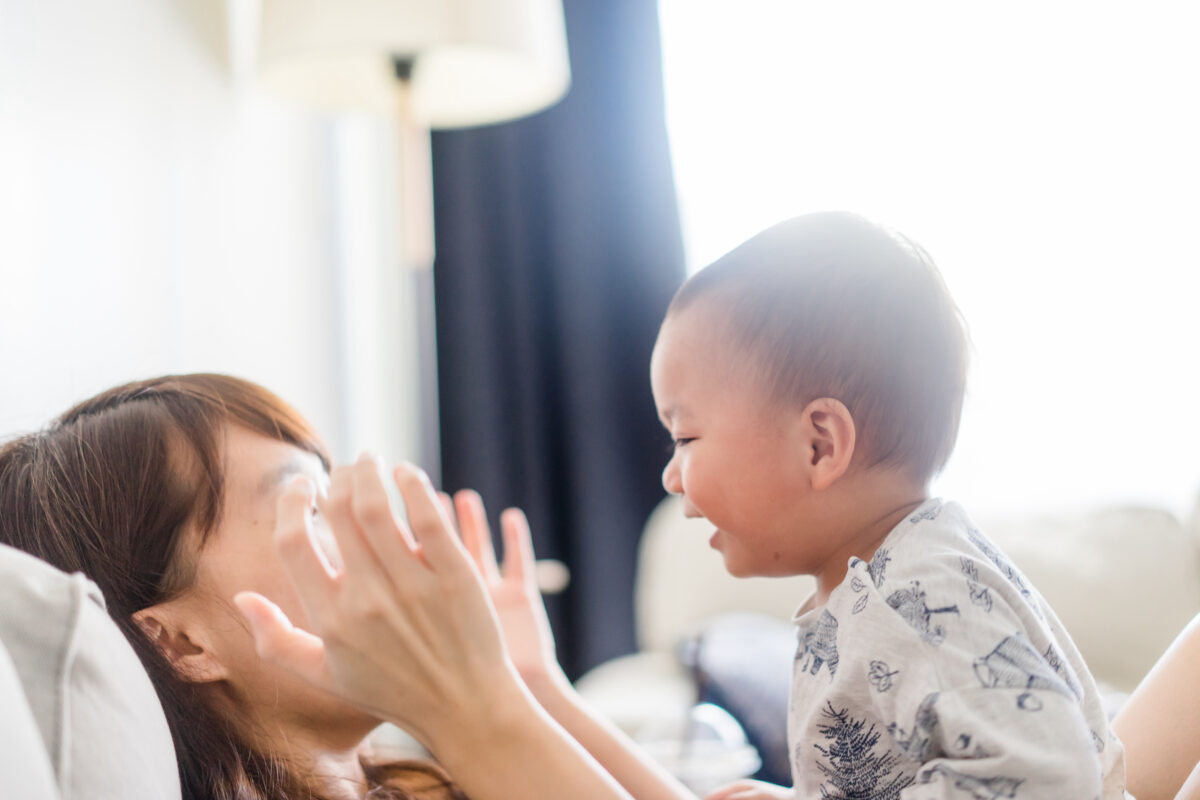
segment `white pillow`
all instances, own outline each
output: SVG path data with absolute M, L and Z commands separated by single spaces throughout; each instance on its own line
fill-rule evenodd
M 25 697 L 22 685 L 4 645 L 0 641 L 0 708 L 5 710 L 0 716 L 0 796 L 33 800 L 55 800 L 59 797 L 52 770 L 41 742 L 40 735 Z
M 137 656 L 107 613 L 99 589 L 81 575 L 66 574 L 25 553 L 0 544 L 0 641 L 8 652 L 41 737 L 63 800 L 153 800 L 180 798 L 178 771 L 170 733 L 155 691 Z

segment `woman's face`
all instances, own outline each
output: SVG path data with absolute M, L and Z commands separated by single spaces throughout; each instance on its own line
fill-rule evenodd
M 298 475 L 308 476 L 323 494 L 330 481 L 318 457 L 306 451 L 233 424 L 226 427 L 224 456 L 225 478 L 222 517 L 196 557 L 197 570 L 194 584 L 180 602 L 190 607 L 192 619 L 204 625 L 205 644 L 223 671 L 223 678 L 240 709 L 249 710 L 256 721 L 269 726 L 276 721 L 291 729 L 318 729 L 331 733 L 339 727 L 361 737 L 379 722 L 288 672 L 258 658 L 249 628 L 231 600 L 240 591 L 255 591 L 273 600 L 296 626 L 306 628 L 308 618 L 276 552 L 273 541 L 277 503 L 282 490 Z M 313 523 L 318 543 L 335 569 L 340 568 L 340 557 L 328 526 L 318 515 Z

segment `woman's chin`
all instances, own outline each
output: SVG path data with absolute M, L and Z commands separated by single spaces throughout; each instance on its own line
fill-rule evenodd
M 351 727 L 357 727 L 365 731 L 364 735 L 368 734 L 385 722 L 382 718 L 344 702 L 338 700 L 341 722 L 345 725 Z

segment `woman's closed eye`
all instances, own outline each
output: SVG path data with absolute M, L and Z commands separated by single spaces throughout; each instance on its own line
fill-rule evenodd
M 315 505 L 310 510 L 310 518 L 312 526 L 314 541 L 330 567 L 336 572 L 341 572 L 345 566 L 335 537 L 319 507 Z
M 673 449 L 677 449 L 695 441 L 695 437 L 679 437 L 673 439 L 671 447 Z

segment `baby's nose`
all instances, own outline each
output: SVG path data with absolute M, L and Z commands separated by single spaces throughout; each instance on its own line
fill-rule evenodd
M 682 494 L 682 486 L 679 477 L 679 471 L 675 465 L 675 460 L 673 457 L 665 467 L 662 474 L 662 480 L 663 486 L 666 492 L 672 495 L 678 495 Z

